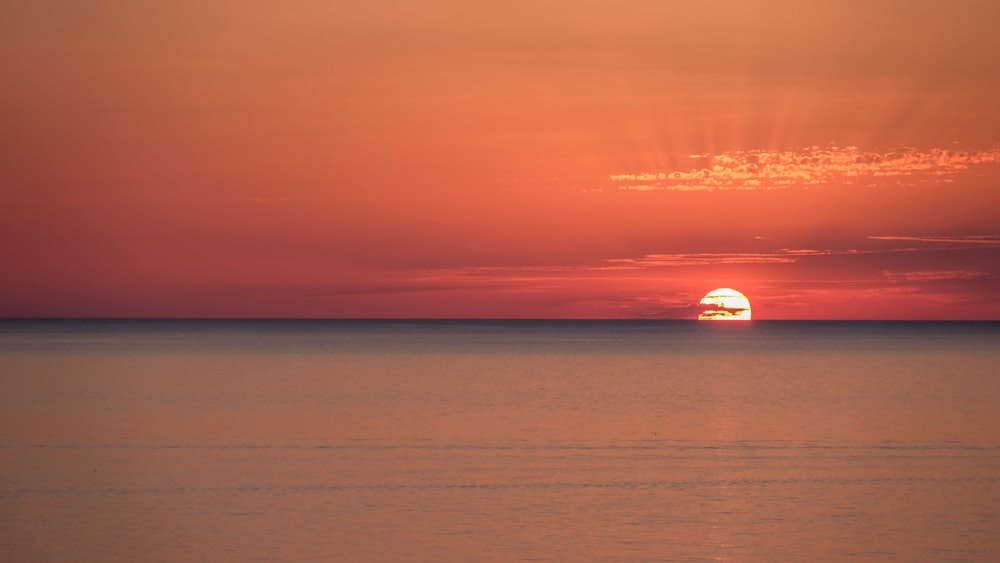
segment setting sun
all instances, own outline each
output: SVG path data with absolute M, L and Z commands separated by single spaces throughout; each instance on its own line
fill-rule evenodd
M 721 320 L 728 321 L 751 320 L 751 308 L 748 298 L 739 291 L 729 288 L 719 288 L 708 293 L 700 302 L 702 309 L 698 316 L 698 320 Z

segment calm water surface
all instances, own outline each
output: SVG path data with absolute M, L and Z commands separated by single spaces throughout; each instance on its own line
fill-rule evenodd
M 1 321 L 0 337 L 0 559 L 15 561 L 482 561 L 487 560 L 726 561 L 1000 561 L 1000 323 L 604 322 L 174 321 Z

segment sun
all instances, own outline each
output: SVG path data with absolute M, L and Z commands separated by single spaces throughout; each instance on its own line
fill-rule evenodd
M 740 321 L 751 320 L 751 307 L 748 298 L 740 292 L 731 288 L 719 288 L 710 292 L 703 297 L 700 302 L 702 309 L 697 320 L 730 321 Z

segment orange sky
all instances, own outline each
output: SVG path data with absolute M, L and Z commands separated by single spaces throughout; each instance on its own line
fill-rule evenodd
M 695 318 L 700 297 L 715 287 L 733 287 L 750 296 L 755 319 L 1000 319 L 1000 34 L 1000 3 L 981 1 L 525 1 L 225 1 L 35 0 L 6 7 L 0 25 L 0 191 L 1 316 L 476 317 Z

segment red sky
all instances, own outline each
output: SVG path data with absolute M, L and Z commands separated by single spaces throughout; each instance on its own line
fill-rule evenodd
M 487 3 L 462 0 L 394 1 L 35 0 L 6 6 L 0 25 L 0 258 L 0 316 L 695 318 L 700 297 L 716 287 L 734 287 L 750 297 L 756 319 L 1000 319 L 1000 3 L 984 1 L 721 1 L 707 2 L 544 0 Z

